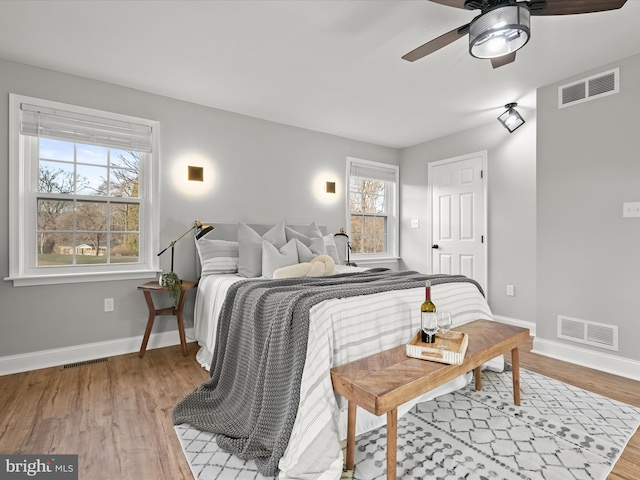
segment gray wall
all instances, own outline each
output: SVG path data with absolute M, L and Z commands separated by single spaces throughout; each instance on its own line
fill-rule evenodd
M 345 225 L 344 184 L 347 156 L 398 164 L 399 151 L 391 149 L 256 119 L 88 79 L 0 60 L 0 138 L 0 226 L 0 276 L 8 276 L 8 92 L 157 120 L 161 122 L 160 240 L 162 248 L 182 233 L 197 219 L 204 221 L 244 221 L 248 223 L 302 223 L 316 221 L 334 232 Z M 11 282 L 0 281 L 0 357 L 51 349 L 138 336 L 144 332 L 147 314 L 142 294 L 136 290 L 139 281 L 118 281 L 50 286 L 14 287 Z M 186 238 L 176 245 L 175 271 L 184 278 L 193 278 L 195 274 L 195 249 L 192 241 Z M 201 184 L 186 181 L 187 165 L 204 166 L 205 183 Z M 171 317 L 157 319 L 155 332 L 175 329 L 175 320 Z M 337 193 L 333 197 L 321 192 L 326 180 L 337 182 Z M 103 313 L 103 300 L 107 296 L 115 299 L 115 313 Z M 185 310 L 187 323 L 192 323 L 193 297 L 193 293 Z M 161 268 L 169 269 L 170 256 L 167 252 L 161 259 Z
M 528 123 L 510 135 L 496 122 L 399 151 L 238 115 L 96 81 L 0 60 L 0 111 L 7 112 L 9 92 L 158 120 L 161 124 L 161 245 L 166 245 L 184 231 L 193 220 L 302 223 L 315 220 L 334 231 L 345 224 L 344 201 L 345 157 L 351 156 L 401 165 L 401 268 L 426 271 L 429 251 L 426 223 L 427 163 L 483 150 L 488 152 L 488 242 L 489 302 L 496 315 L 537 323 L 538 337 L 554 340 L 557 314 L 620 325 L 620 355 L 639 360 L 636 297 L 638 290 L 640 219 L 622 219 L 622 202 L 640 201 L 640 164 L 637 159 L 636 120 L 640 99 L 640 57 L 632 57 L 612 66 L 622 66 L 622 93 L 559 111 L 556 104 L 557 84 L 539 89 L 537 112 L 521 109 Z M 98 283 L 14 288 L 10 282 L 0 281 L 0 357 L 142 335 L 146 321 L 146 308 L 136 281 L 115 281 Z M 0 226 L 0 276 L 8 275 L 8 127 L 6 114 L 0 116 Z M 176 271 L 186 279 L 195 276 L 194 247 L 186 238 L 176 246 Z M 201 185 L 186 182 L 186 165 L 205 166 L 205 182 Z M 338 193 L 332 198 L 318 192 L 326 180 L 337 181 Z M 116 312 L 103 313 L 103 298 L 115 297 Z M 173 318 L 158 322 L 155 331 L 174 330 Z M 506 297 L 505 284 L 516 285 L 516 297 Z M 410 227 L 412 217 L 421 220 L 418 230 Z M 165 253 L 160 266 L 168 270 L 169 256 Z M 186 309 L 190 324 L 194 295 Z
M 640 169 L 638 132 L 640 105 L 640 56 L 635 56 L 538 90 L 537 232 L 538 307 L 537 332 L 540 338 L 566 343 L 556 337 L 556 316 L 561 315 L 619 326 L 620 341 L 619 352 L 584 346 L 600 352 L 640 360 L 640 336 L 638 302 L 640 290 L 640 218 L 622 218 L 622 203 L 640 201 Z M 618 66 L 621 73 L 621 93 L 561 109 L 557 108 L 557 87 Z
M 536 298 L 535 199 L 536 125 L 535 112 L 519 108 L 527 123 L 511 134 L 496 121 L 486 125 L 404 149 L 401 156 L 401 243 L 402 267 L 420 271 L 427 271 L 430 242 L 428 237 L 427 206 L 428 163 L 480 151 L 487 150 L 488 226 L 488 300 L 494 314 L 522 321 L 536 322 Z M 516 295 L 512 297 L 506 296 L 506 284 L 514 284 Z M 411 221 L 415 218 L 419 219 L 419 229 L 411 229 Z

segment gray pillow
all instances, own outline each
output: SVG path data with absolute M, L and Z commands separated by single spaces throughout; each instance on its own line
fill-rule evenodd
M 321 238 L 323 235 L 319 228 L 314 221 L 310 225 L 307 229 L 304 234 L 305 235 L 310 238 Z
M 298 263 L 298 254 L 296 246 L 299 241 L 295 239 L 292 239 L 279 250 L 269 242 L 265 240 L 262 240 L 262 276 L 269 278 L 272 278 L 275 271 L 280 268 L 290 266 Z
M 308 236 L 298 232 L 290 227 L 286 226 L 285 227 L 286 240 L 289 241 L 293 239 L 297 239 L 301 241 L 305 246 L 310 246 L 313 240 Z
M 271 228 L 268 232 L 261 236 L 250 227 L 242 222 L 238 224 L 239 259 L 238 272 L 239 274 L 248 278 L 258 277 L 262 275 L 262 239 L 266 240 L 278 249 L 282 248 L 286 243 L 286 237 L 283 223 L 282 222 Z
M 314 221 L 310 225 L 305 232 L 304 236 L 308 237 L 311 239 L 321 239 L 323 243 L 323 250 L 321 254 L 325 254 L 331 256 L 337 266 L 341 264 L 336 245 L 332 235 L 323 235 L 319 228 Z
M 295 241 L 298 255 L 298 259 L 300 263 L 310 262 L 314 258 L 319 255 L 326 254 L 323 239 L 313 239 L 310 246 L 305 245 L 303 242 L 296 238 L 292 239 Z

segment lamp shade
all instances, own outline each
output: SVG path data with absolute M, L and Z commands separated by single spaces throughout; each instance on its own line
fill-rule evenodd
M 195 222 L 196 232 L 196 239 L 199 239 L 206 235 L 214 229 L 214 227 L 210 225 L 203 225 L 200 221 L 196 220 Z
M 510 103 L 505 105 L 506 111 L 498 117 L 499 122 L 511 133 L 521 126 L 525 121 L 521 115 L 515 109 L 518 103 Z
M 530 12 L 527 5 L 520 4 L 499 5 L 486 11 L 471 22 L 469 29 L 469 50 L 471 55 L 477 58 L 497 58 L 512 53 L 523 47 L 528 41 L 530 37 Z

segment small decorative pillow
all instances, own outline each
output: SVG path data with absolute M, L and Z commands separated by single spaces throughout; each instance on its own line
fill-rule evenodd
M 238 223 L 239 258 L 238 274 L 249 278 L 258 277 L 262 275 L 262 239 L 266 240 L 278 249 L 282 248 L 287 242 L 284 227 L 284 223 L 280 223 L 261 236 L 250 227 L 243 223 Z
M 215 274 L 220 274 L 237 273 L 239 260 L 239 246 L 238 242 L 209 239 L 203 237 L 195 241 L 197 251 L 199 256 L 201 268 L 201 276 L 205 276 Z
M 300 263 L 293 265 L 283 267 L 276 270 L 273 274 L 273 279 L 300 277 L 314 277 L 334 275 L 337 273 L 333 259 L 329 256 L 325 255 L 320 255 L 312 260 L 311 262 Z
M 320 230 L 316 227 L 314 221 L 306 231 L 318 236 L 309 237 L 294 230 L 290 227 L 285 226 L 285 232 L 287 241 L 294 239 L 299 240 L 304 246 L 309 247 L 310 250 L 317 255 L 322 255 L 327 253 L 324 244 Z
M 283 267 L 287 267 L 298 263 L 298 256 L 295 238 L 286 244 L 279 250 L 269 242 L 265 240 L 262 240 L 262 276 L 269 278 L 274 278 L 273 276 L 275 271 Z
M 304 235 L 297 234 L 295 237 L 301 240 L 305 245 L 310 246 L 311 244 L 299 237 L 308 237 L 312 241 L 316 240 L 316 251 L 320 251 L 318 239 L 322 240 L 323 247 L 321 249 L 321 254 L 325 254 L 331 256 L 337 266 L 341 264 L 341 263 L 335 242 L 332 235 L 323 235 L 321 231 L 314 220 L 306 230 Z M 289 234 L 293 237 L 293 233 Z
M 334 262 L 333 258 L 327 255 L 320 255 L 311 261 L 312 264 L 321 263 L 323 264 L 325 269 L 324 276 L 334 275 L 337 273 L 335 261 Z
M 323 241 L 322 239 L 313 239 L 310 246 L 306 246 L 300 239 L 294 238 L 293 240 L 296 244 L 299 262 L 309 262 L 317 256 L 326 254 Z
M 330 256 L 334 261 L 336 265 L 340 265 L 341 263 L 338 253 L 337 247 L 334 239 L 332 235 L 327 235 L 322 237 L 326 251 L 326 254 Z

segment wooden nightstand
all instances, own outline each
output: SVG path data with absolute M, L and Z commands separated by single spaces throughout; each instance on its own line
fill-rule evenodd
M 155 308 L 151 294 L 151 292 L 169 292 L 168 287 L 159 285 L 157 281 L 146 283 L 137 287 L 138 289 L 143 291 L 149 311 L 149 315 L 145 333 L 139 353 L 139 357 L 143 357 L 145 353 L 147 345 L 156 315 L 173 315 L 177 317 L 178 328 L 183 355 L 187 356 L 186 342 L 183 317 L 183 310 L 187 292 L 196 286 L 197 282 L 183 280 L 182 285 L 182 289 L 177 307 L 171 307 L 160 309 Z

